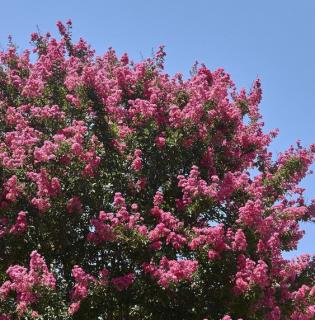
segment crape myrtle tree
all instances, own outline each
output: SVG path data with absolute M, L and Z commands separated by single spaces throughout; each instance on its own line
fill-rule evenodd
M 309 320 L 315 318 L 315 265 L 313 256 L 303 255 L 292 260 L 285 259 L 282 253 L 295 249 L 303 234 L 299 224 L 313 219 L 315 204 L 305 202 L 299 182 L 308 172 L 314 156 L 315 146 L 304 148 L 299 143 L 274 158 L 268 147 L 277 132 L 264 133 L 258 106 L 261 99 L 260 81 L 256 80 L 250 92 L 238 91 L 229 76 L 222 68 L 212 72 L 203 65 L 195 66 L 188 80 L 179 73 L 172 77 L 163 71 L 165 53 L 162 47 L 150 58 L 138 63 L 131 62 L 125 53 L 119 58 L 111 48 L 102 56 L 98 56 L 82 38 L 77 43 L 71 40 L 71 20 L 65 24 L 57 23 L 61 39 L 38 33 L 32 33 L 33 51 L 18 52 L 12 42 L 0 55 L 0 174 L 1 183 L 0 204 L 0 319 L 205 319 L 212 320 L 225 319 L 282 319 Z

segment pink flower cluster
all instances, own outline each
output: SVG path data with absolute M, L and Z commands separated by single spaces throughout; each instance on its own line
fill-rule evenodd
M 72 301 L 68 309 L 68 314 L 72 315 L 78 311 L 80 307 L 81 301 L 87 297 L 92 286 L 107 286 L 110 284 L 118 291 L 122 291 L 127 290 L 130 285 L 135 281 L 135 274 L 131 273 L 122 276 L 111 278 L 113 279 L 109 280 L 109 271 L 105 268 L 99 271 L 98 279 L 95 277 L 87 273 L 79 266 L 75 265 L 72 270 L 72 276 L 75 280 L 75 284 L 71 292 L 70 297 Z
M 242 293 L 248 290 L 251 285 L 257 285 L 263 288 L 267 287 L 269 283 L 268 270 L 268 266 L 263 260 L 259 260 L 256 265 L 256 263 L 250 259 L 244 256 L 240 255 L 238 261 L 238 266 L 239 270 L 236 274 L 236 279 L 235 283 L 236 283 L 235 289 L 237 293 Z
M 203 196 L 206 197 L 217 197 L 217 184 L 215 183 L 208 186 L 207 182 L 200 178 L 200 174 L 197 166 L 193 166 L 191 170 L 187 179 L 181 175 L 177 176 L 179 181 L 177 185 L 183 189 L 183 195 L 182 202 L 184 206 L 188 205 L 192 202 L 194 198 Z
M 73 314 L 78 311 L 81 301 L 82 300 L 87 297 L 89 284 L 96 281 L 96 279 L 92 276 L 88 274 L 80 267 L 76 265 L 75 265 L 72 270 L 72 275 L 75 280 L 75 284 L 72 290 L 71 295 L 71 300 L 74 301 L 69 307 L 69 314 Z
M 226 242 L 227 238 L 225 232 L 223 223 L 214 227 L 194 228 L 193 229 L 196 235 L 189 244 L 189 248 L 192 250 L 196 250 L 199 247 L 205 246 L 208 250 L 208 256 L 210 260 L 213 259 L 219 258 L 221 252 L 230 248 Z
M 134 157 L 135 157 L 133 161 L 131 166 L 136 172 L 141 170 L 142 166 L 142 159 L 141 157 L 142 153 L 140 149 L 136 149 L 134 152 Z
M 111 282 L 118 291 L 122 291 L 127 289 L 135 280 L 135 276 L 133 273 L 129 273 L 129 274 L 123 276 L 117 277 L 112 279 Z
M 56 177 L 52 178 L 49 182 L 46 169 L 42 169 L 39 173 L 32 172 L 28 172 L 27 177 L 32 181 L 36 183 L 38 190 L 35 197 L 30 201 L 41 213 L 45 213 L 50 207 L 50 203 L 49 198 L 56 196 L 61 192 L 61 187 L 59 179 Z
M 133 229 L 141 234 L 146 235 L 147 233 L 147 228 L 141 224 L 142 219 L 139 212 L 135 212 L 129 213 L 126 206 L 125 200 L 120 193 L 116 193 L 114 197 L 114 208 L 116 209 L 116 213 L 108 213 L 104 211 L 100 211 L 98 217 L 91 219 L 91 224 L 94 230 L 88 234 L 87 240 L 99 244 L 105 241 L 114 241 L 116 237 L 115 227 L 121 226 L 127 229 Z M 136 211 L 137 205 L 133 203 L 133 207 Z
M 168 287 L 171 283 L 175 284 L 180 281 L 185 280 L 191 280 L 192 276 L 197 269 L 198 263 L 196 260 L 169 260 L 164 256 L 160 261 L 158 267 L 153 263 L 145 263 L 143 266 L 144 271 L 150 274 L 153 278 L 157 279 L 158 283 L 159 284 L 164 287 Z
M 16 293 L 16 298 L 17 304 L 16 308 L 17 312 L 20 316 L 24 314 L 32 304 L 37 303 L 40 298 L 36 292 L 36 287 L 45 287 L 54 289 L 56 285 L 56 280 L 53 274 L 49 271 L 45 262 L 41 255 L 34 251 L 31 254 L 29 269 L 18 265 L 10 266 L 6 272 L 10 279 L 4 282 L 0 288 L 0 299 L 4 301 L 11 291 Z
M 187 243 L 187 239 L 183 231 L 183 222 L 182 222 L 169 212 L 166 212 L 156 206 L 151 209 L 151 213 L 157 220 L 157 225 L 153 229 L 149 231 L 149 235 L 148 236 L 151 243 L 151 248 L 157 250 L 161 248 L 162 244 L 162 239 L 165 239 L 166 246 L 170 244 L 176 249 L 180 249 L 183 245 Z M 161 201 L 161 195 L 156 194 L 154 200 L 155 204 Z

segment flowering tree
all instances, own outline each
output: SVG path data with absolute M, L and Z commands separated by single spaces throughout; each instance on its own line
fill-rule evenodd
M 298 223 L 312 219 L 315 205 L 305 203 L 299 182 L 307 173 L 314 157 L 315 145 L 305 150 L 299 143 L 274 159 L 268 147 L 276 132 L 264 133 L 258 106 L 261 99 L 260 83 L 256 79 L 250 92 L 237 91 L 229 75 L 221 69 L 211 72 L 204 66 L 195 67 L 190 78 L 186 81 L 180 73 L 172 77 L 162 71 L 165 54 L 161 46 L 153 58 L 137 63 L 131 62 L 126 54 L 119 58 L 112 49 L 99 57 L 82 38 L 75 44 L 71 39 L 71 20 L 65 25 L 58 23 L 61 39 L 57 40 L 48 35 L 32 34 L 34 59 L 27 50 L 20 54 L 12 44 L 0 56 L 0 175 L 1 183 L 0 208 L 0 319 L 218 319 L 280 319 L 309 320 L 315 317 L 315 264 L 313 256 L 305 255 L 289 261 L 283 257 L 282 252 L 293 250 L 303 235 Z

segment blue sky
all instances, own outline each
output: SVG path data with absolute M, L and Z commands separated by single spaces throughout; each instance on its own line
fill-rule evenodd
M 13 0 L 1 2 L 0 38 L 0 49 L 6 46 L 8 33 L 12 35 L 15 43 L 22 49 L 28 47 L 31 32 L 36 31 L 37 24 L 42 32 L 50 31 L 56 35 L 55 21 L 71 18 L 74 24 L 74 37 L 85 37 L 100 54 L 112 46 L 119 54 L 126 52 L 135 60 L 151 55 L 152 50 L 162 44 L 166 45 L 167 57 L 166 70 L 172 74 L 178 71 L 188 75 L 191 67 L 196 60 L 205 63 L 211 70 L 222 66 L 230 73 L 238 87 L 249 88 L 252 82 L 257 76 L 261 79 L 264 91 L 261 109 L 266 125 L 266 129 L 279 128 L 281 133 L 271 147 L 276 153 L 286 148 L 300 138 L 305 145 L 315 142 L 315 62 L 315 0 L 267 0 L 263 1 L 243 0 L 233 1 L 189 0 L 117 0 L 113 1 L 35 0 Z M 315 225 L 305 225 L 306 235 L 298 249 L 298 253 L 315 252 Z M 307 188 L 307 199 L 315 198 L 315 174 L 303 180 L 303 186 Z

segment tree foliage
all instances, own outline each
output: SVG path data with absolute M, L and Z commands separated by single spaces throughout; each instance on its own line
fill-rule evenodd
M 125 54 L 119 58 L 111 48 L 102 56 L 98 56 L 83 39 L 73 42 L 71 35 L 71 20 L 64 24 L 58 22 L 60 39 L 37 33 L 32 34 L 33 51 L 18 52 L 12 43 L 0 55 L 0 305 L 0 319 L 207 319 L 212 320 L 225 319 L 290 319 L 301 320 L 314 319 L 315 312 L 314 259 L 307 254 L 290 261 L 283 257 L 283 252 L 295 249 L 303 234 L 298 223 L 313 220 L 314 203 L 306 203 L 299 182 L 307 173 L 314 157 L 315 147 L 303 148 L 299 143 L 275 158 L 267 147 L 278 132 L 264 133 L 259 107 L 262 93 L 259 80 L 255 81 L 250 92 L 237 90 L 229 75 L 222 68 L 212 72 L 203 65 L 195 66 L 190 78 L 186 79 L 179 73 L 172 77 L 163 71 L 165 54 L 162 46 L 152 57 L 136 64 Z

